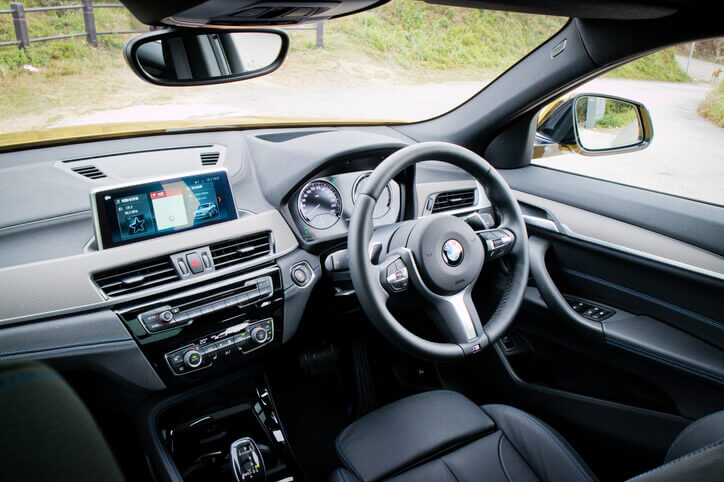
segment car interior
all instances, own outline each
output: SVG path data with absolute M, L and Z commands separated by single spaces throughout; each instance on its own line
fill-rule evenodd
M 630 108 L 637 128 L 622 142 L 591 147 L 577 115 L 597 104 L 580 94 L 539 118 L 542 108 L 586 82 L 632 60 L 677 43 L 724 35 L 723 3 L 681 0 L 425 0 L 431 3 L 569 17 L 563 28 L 461 106 L 432 119 L 409 123 L 335 123 L 195 128 L 66 139 L 3 148 L 0 154 L 0 247 L 0 400 L 2 480 L 206 481 L 431 481 L 724 480 L 724 207 L 530 164 L 534 148 L 543 142 L 594 155 L 641 150 L 656 142 L 655 119 L 637 99 L 602 98 Z M 284 62 L 290 39 L 278 26 L 307 24 L 377 8 L 380 1 L 122 0 L 137 19 L 157 28 L 128 42 L 124 52 L 130 68 L 146 81 L 171 88 L 236 81 L 271 73 Z M 242 39 L 269 49 L 244 60 Z

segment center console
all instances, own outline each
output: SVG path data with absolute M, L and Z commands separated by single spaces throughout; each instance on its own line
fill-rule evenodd
M 248 270 L 195 287 L 132 304 L 116 307 L 117 312 L 135 337 L 148 360 L 169 386 L 205 380 L 255 359 L 260 354 L 281 343 L 283 330 L 284 294 L 280 269 L 275 263 Z

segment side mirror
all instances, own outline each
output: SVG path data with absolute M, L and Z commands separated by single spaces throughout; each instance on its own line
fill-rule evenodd
M 596 94 L 579 94 L 567 100 L 557 100 L 540 118 L 535 142 L 534 157 L 541 157 L 554 155 L 562 150 L 572 151 L 587 156 L 605 155 L 642 150 L 649 146 L 653 137 L 653 125 L 649 112 L 643 104 L 631 100 Z
M 125 46 L 124 53 L 130 68 L 141 78 L 156 85 L 179 86 L 208 85 L 243 80 L 261 76 L 272 72 L 281 66 L 289 49 L 289 37 L 284 31 L 276 29 L 215 30 L 211 29 L 173 29 L 161 31 L 155 31 L 132 38 Z

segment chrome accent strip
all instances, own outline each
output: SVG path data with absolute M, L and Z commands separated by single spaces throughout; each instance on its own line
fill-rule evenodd
M 556 223 L 552 220 L 530 215 L 524 215 L 523 216 L 525 223 L 534 226 L 551 231 L 556 232 L 560 232 Z
M 720 273 L 677 261 L 622 246 L 579 234 L 573 231 L 566 225 L 562 224 L 563 234 L 573 239 L 593 244 L 624 253 L 689 271 L 721 281 L 724 281 L 724 273 Z

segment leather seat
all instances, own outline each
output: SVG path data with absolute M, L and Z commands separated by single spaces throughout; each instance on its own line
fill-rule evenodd
M 388 480 L 401 481 L 539 481 L 588 481 L 597 479 L 581 458 L 559 433 L 540 420 L 522 411 L 503 405 L 485 405 L 480 407 L 457 392 L 441 390 L 423 393 L 394 402 L 361 418 L 342 431 L 336 441 L 338 454 L 344 466 L 332 473 L 330 480 L 336 482 Z M 695 480 L 720 480 L 724 469 L 724 412 L 718 412 L 690 425 L 673 443 L 664 465 L 638 477 L 642 480 L 674 480 L 695 474 Z

